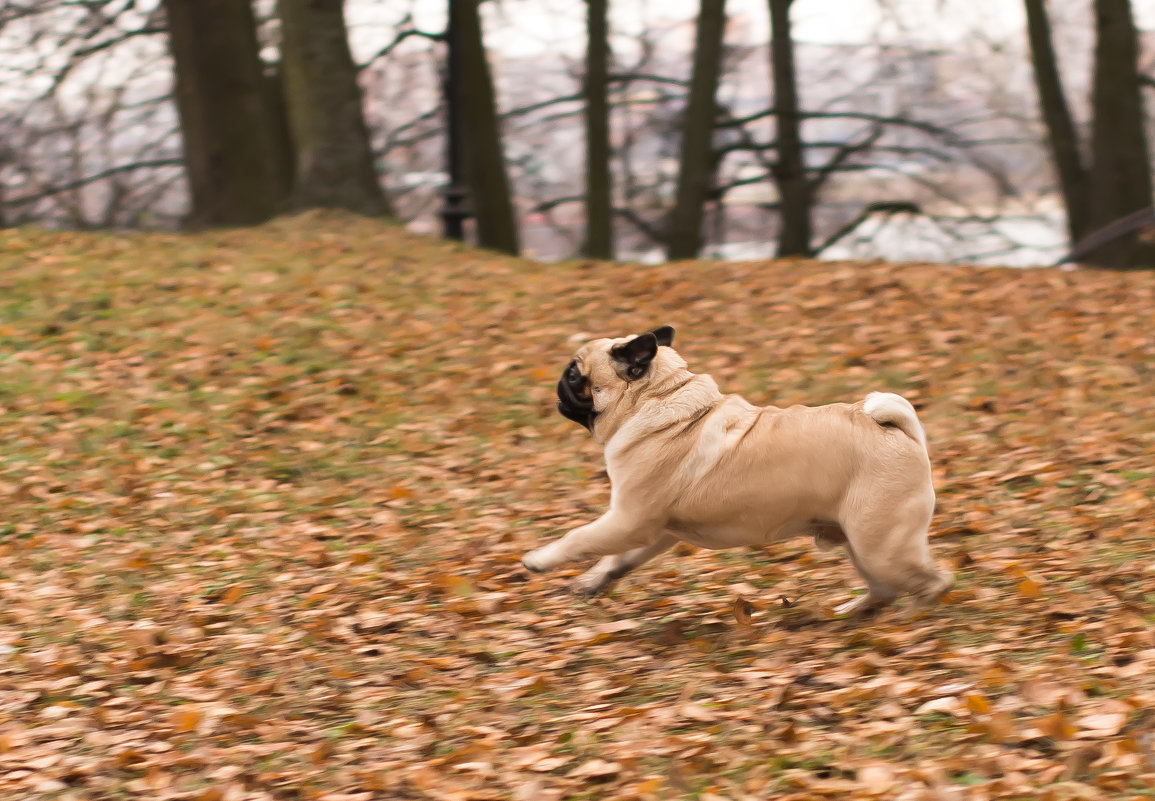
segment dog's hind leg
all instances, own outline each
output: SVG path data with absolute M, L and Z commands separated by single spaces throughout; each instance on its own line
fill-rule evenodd
M 852 616 L 866 613 L 890 604 L 897 597 L 898 592 L 880 579 L 865 560 L 858 554 L 848 540 L 846 546 L 847 552 L 857 572 L 867 583 L 868 589 L 866 594 L 841 604 L 835 608 L 835 613 L 840 616 Z
M 591 597 L 608 590 L 614 583 L 646 562 L 666 551 L 678 541 L 670 534 L 663 534 L 654 543 L 619 554 L 603 557 L 595 566 L 578 577 L 574 582 L 573 589 L 576 594 L 586 597 Z
M 919 605 L 926 605 L 938 599 L 953 584 L 953 574 L 937 567 L 930 556 L 926 533 L 930 518 L 931 506 L 923 510 L 912 504 L 906 514 L 898 513 L 899 523 L 895 524 L 892 516 L 885 524 L 861 526 L 847 530 L 847 550 L 856 569 L 868 585 L 868 594 L 838 606 L 836 612 L 841 615 L 862 613 L 889 604 L 901 593 L 912 594 Z

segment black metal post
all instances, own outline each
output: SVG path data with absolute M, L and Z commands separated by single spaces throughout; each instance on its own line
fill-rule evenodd
M 462 170 L 460 126 L 460 84 L 461 70 L 460 47 L 457 39 L 460 28 L 456 21 L 458 0 L 448 0 L 448 13 L 445 34 L 446 50 L 443 73 L 443 93 L 446 106 L 446 171 L 449 183 L 441 191 L 443 203 L 440 213 L 443 223 L 444 236 L 449 239 L 464 240 L 464 221 L 471 216 L 468 205 L 468 192 L 463 181 Z

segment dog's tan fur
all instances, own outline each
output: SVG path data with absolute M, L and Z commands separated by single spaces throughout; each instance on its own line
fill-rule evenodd
M 635 338 L 597 339 L 581 347 L 574 359 L 597 414 L 590 427 L 596 442 L 603 445 L 611 487 L 610 509 L 600 518 L 529 554 L 522 560 L 527 568 L 540 572 L 570 561 L 597 556 L 604 557 L 578 580 L 577 591 L 592 595 L 680 540 L 711 549 L 766 543 L 811 534 L 820 548 L 843 545 L 868 586 L 868 593 L 838 608 L 838 613 L 856 613 L 884 605 L 905 591 L 923 602 L 931 602 L 948 589 L 953 577 L 933 564 L 927 545 L 927 530 L 934 504 L 930 465 L 921 424 L 909 403 L 895 394 L 873 393 L 863 402 L 812 407 L 755 407 L 736 395 L 722 395 L 711 376 L 692 373 L 673 347 L 659 346 L 642 376 L 631 379 L 613 349 Z

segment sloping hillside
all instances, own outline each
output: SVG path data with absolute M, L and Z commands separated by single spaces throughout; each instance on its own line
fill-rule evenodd
M 250 230 L 185 235 L 0 232 L 0 482 L 8 501 L 0 535 L 0 792 L 5 798 L 362 799 L 1112 799 L 1155 796 L 1155 561 L 1150 543 L 1155 512 L 1155 275 L 818 262 L 539 265 L 432 241 L 363 219 L 309 214 Z M 800 541 L 761 550 L 681 551 L 638 571 L 608 598 L 580 602 L 566 592 L 574 570 L 531 577 L 517 565 L 522 552 L 598 514 L 609 496 L 598 447 L 554 410 L 554 383 L 583 335 L 627 333 L 672 323 L 689 364 L 756 403 L 821 404 L 890 388 L 916 403 L 930 437 L 939 500 L 931 548 L 959 577 L 945 603 L 919 615 L 900 605 L 860 624 L 832 618 L 830 608 L 860 589 L 846 559 Z

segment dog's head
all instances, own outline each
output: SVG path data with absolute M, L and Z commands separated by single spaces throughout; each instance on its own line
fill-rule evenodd
M 558 410 L 563 416 L 584 426 L 592 432 L 594 421 L 598 415 L 606 412 L 622 395 L 625 388 L 634 383 L 647 380 L 651 375 L 660 347 L 671 347 L 675 329 L 669 326 L 662 326 L 651 331 L 629 337 L 614 339 L 597 339 L 582 346 L 566 368 L 557 386 Z

